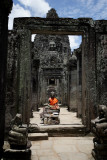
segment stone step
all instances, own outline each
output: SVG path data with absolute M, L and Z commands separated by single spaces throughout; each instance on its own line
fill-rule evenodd
M 70 137 L 68 136 L 72 137 L 85 136 L 86 131 L 85 131 L 86 129 L 84 125 L 41 125 L 43 126 L 39 126 L 37 131 L 37 126 L 34 126 L 33 125 L 33 130 L 29 130 L 29 134 L 32 133 L 30 134 L 37 133 L 48 133 L 48 136 L 51 137 L 60 137 L 58 136 L 63 137 L 63 136 L 66 137 Z M 34 128 L 35 127 L 35 130 Z
M 46 126 L 41 126 L 39 132 L 42 133 L 47 132 L 50 138 L 51 137 L 64 137 L 62 136 L 66 137 L 70 137 L 68 136 L 72 137 L 85 136 L 85 131 L 86 127 L 85 129 L 84 125 L 64 125 L 66 126 L 62 125 L 55 125 L 57 126 L 53 125 L 54 126 L 50 125 L 51 126 L 48 125 Z
M 48 140 L 48 133 L 29 133 L 28 135 L 28 139 L 31 141 L 44 140 Z

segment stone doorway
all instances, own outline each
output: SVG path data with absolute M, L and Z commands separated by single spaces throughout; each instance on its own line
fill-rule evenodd
M 36 87 L 39 86 L 35 84 L 35 80 L 33 80 L 31 75 L 32 69 L 31 71 L 32 66 L 31 55 L 31 45 L 32 47 L 31 39 L 31 35 L 34 34 L 38 34 L 59 35 L 81 35 L 82 37 L 82 55 L 81 53 L 82 59 L 82 82 L 81 80 L 82 85 L 81 92 L 82 90 L 81 100 L 82 98 L 81 105 L 81 115 L 83 124 L 86 126 L 87 130 L 91 129 L 90 128 L 90 121 L 95 115 L 94 107 L 96 102 L 96 98 L 95 94 L 96 90 L 96 81 L 95 83 L 96 76 L 95 71 L 96 67 L 95 64 L 96 59 L 95 54 L 95 33 L 93 27 L 93 20 L 90 18 L 81 18 L 77 19 L 63 18 L 37 18 L 33 17 L 29 18 L 15 18 L 14 23 L 14 30 L 11 32 L 17 36 L 12 38 L 16 38 L 17 45 L 15 46 L 16 48 L 14 53 L 17 55 L 17 59 L 16 68 L 19 71 L 14 73 L 16 79 L 14 79 L 16 85 L 17 82 L 17 90 L 14 85 L 15 93 L 15 101 L 17 108 L 18 109 L 14 108 L 13 113 L 18 112 L 22 114 L 24 123 L 29 123 L 29 119 L 31 115 L 32 105 L 32 96 L 33 98 L 32 91 L 33 87 L 32 86 L 32 80 L 36 86 Z M 41 62 L 37 59 L 34 64 L 37 65 Z M 49 83 L 54 83 L 50 80 L 54 78 L 55 77 L 52 77 L 48 79 Z M 70 103 L 70 100 L 68 96 L 68 103 Z M 55 44 L 50 44 L 53 45 Z M 52 61 L 53 63 L 53 58 Z
M 81 127 L 82 132 L 84 132 L 84 128 L 80 119 L 75 118 L 77 117 L 81 118 L 82 113 L 81 102 L 82 101 L 81 94 L 82 78 L 81 73 L 82 75 L 82 42 L 79 48 L 74 50 L 75 51 L 71 52 L 72 46 L 72 44 L 70 45 L 69 35 L 60 35 L 40 34 L 36 34 L 34 38 L 34 41 L 32 42 L 33 46 L 31 50 L 32 60 L 32 74 L 33 84 L 32 84 L 35 89 L 32 94 L 33 94 L 33 99 L 32 97 L 33 105 L 33 113 L 34 117 L 33 120 L 32 118 L 30 123 L 35 123 L 40 127 L 44 127 L 44 129 L 47 133 L 46 128 L 53 128 L 57 133 L 57 128 L 61 129 L 62 126 L 62 130 L 66 128 L 67 125 L 67 130 L 71 130 L 75 127 L 77 127 L 75 133 L 76 135 L 76 131 L 80 129 Z M 50 96 L 50 91 L 54 91 L 56 97 L 59 101 L 60 106 L 61 104 L 61 111 L 60 115 L 61 119 L 60 125 L 54 126 L 45 126 L 41 122 L 39 114 L 43 111 L 43 106 L 47 104 Z M 67 132 L 65 130 L 65 133 L 67 137 Z M 39 61 L 39 63 L 36 62 Z M 78 134 L 80 134 L 79 131 Z M 36 81 L 36 86 L 35 84 Z
M 32 93 L 33 94 L 32 99 L 32 104 L 33 110 L 37 111 L 38 109 L 46 103 L 48 103 L 48 100 L 50 96 L 50 92 L 53 91 L 55 92 L 55 95 L 59 101 L 59 103 L 63 106 L 67 106 L 68 110 L 77 112 L 77 117 L 81 117 L 82 112 L 81 107 L 81 102 L 82 100 L 81 95 L 82 77 L 81 79 L 82 69 L 82 43 L 81 41 L 79 45 L 78 43 L 79 48 L 72 51 L 72 42 L 70 45 L 70 38 L 72 38 L 72 36 L 66 35 L 60 35 L 36 34 L 34 38 L 34 41 L 32 41 L 33 46 L 31 50 L 32 64 L 32 84 L 33 88 Z M 77 36 L 74 37 L 77 38 Z

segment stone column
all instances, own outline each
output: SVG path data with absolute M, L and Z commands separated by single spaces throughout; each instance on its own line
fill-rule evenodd
M 86 89 L 87 89 L 86 94 L 87 102 L 86 107 L 87 105 L 86 115 L 87 119 L 86 124 L 87 122 L 87 130 L 90 130 L 90 126 L 91 128 L 90 123 L 91 119 L 94 119 L 96 116 L 96 112 L 95 114 L 96 110 L 96 51 L 95 47 L 96 43 L 95 35 L 96 37 L 95 30 L 93 27 L 90 27 L 90 32 L 88 33 L 89 47 L 89 51 L 87 55 L 87 66 L 88 66 L 86 71 L 87 75 L 86 74 L 87 78 L 86 76 L 87 80 L 87 84 Z
M 77 59 L 77 117 L 80 117 L 81 119 L 82 113 L 82 96 L 81 98 L 82 94 L 82 90 L 81 89 L 82 85 L 81 81 L 82 83 L 82 68 L 81 64 L 82 66 L 81 62 L 82 64 L 81 59 L 82 61 L 81 52 L 81 48 L 79 48 L 76 53 Z
M 88 64 L 87 58 L 88 50 L 89 47 L 87 41 L 88 43 L 88 39 L 87 35 L 83 35 L 82 40 L 82 121 L 85 126 L 86 124 L 86 83 L 88 82 L 86 78 L 87 73 L 85 72 L 87 72 Z
M 70 79 L 70 83 L 69 81 L 70 85 L 70 89 L 69 104 L 69 110 L 72 111 L 77 111 L 77 99 L 76 95 L 77 89 L 77 68 L 76 64 L 77 66 L 76 60 L 76 56 L 73 55 L 70 61 L 70 75 L 71 73 Z
M 17 102 L 17 81 L 18 67 L 17 58 L 19 54 L 19 41 L 18 36 L 16 31 L 15 31 L 12 30 L 8 32 L 8 47 L 7 64 L 7 71 L 6 88 L 6 97 L 5 104 L 6 108 L 5 117 L 5 136 L 9 134 L 8 133 L 10 129 L 10 123 L 12 118 L 16 115 L 17 111 L 17 106 L 16 108 Z
M 62 101 L 63 97 L 62 92 L 62 79 L 60 77 L 59 82 L 59 93 L 60 101 L 61 105 L 63 102 Z
M 39 71 L 39 91 L 38 89 L 39 93 L 39 104 L 41 107 L 42 103 L 42 91 L 43 79 L 43 69 L 40 68 Z
M 107 103 L 107 34 L 97 33 L 96 36 L 96 49 L 97 65 L 96 63 L 97 75 L 96 73 L 97 77 L 97 104 L 102 104 L 106 105 Z
M 39 65 L 39 61 L 35 59 L 33 62 L 32 66 L 34 66 L 34 68 L 32 70 L 32 109 L 36 111 L 38 110 L 38 90 L 39 84 L 38 75 Z
M 18 30 L 18 33 L 20 37 L 20 48 L 19 63 L 18 61 L 19 65 L 19 73 L 18 77 L 19 81 L 18 94 L 19 98 L 18 96 L 18 112 L 22 114 L 22 119 L 23 123 L 27 123 L 27 124 L 29 123 L 29 119 L 31 114 L 31 34 L 29 30 L 23 28 L 22 30 Z
M 11 10 L 12 6 L 12 0 L 2 0 L 4 1 L 0 1 L 0 158 L 1 160 L 3 150 L 2 147 L 4 143 L 4 132 L 5 116 L 5 94 L 6 78 L 6 71 L 7 55 L 7 45 L 8 29 L 8 16 Z
M 62 105 L 65 105 L 65 91 L 64 93 L 65 89 L 65 75 L 64 72 L 61 80 L 61 99 Z M 62 88 L 62 86 L 63 86 L 63 87 Z
M 90 25 L 90 32 L 87 31 L 83 36 L 82 43 L 82 118 L 83 124 L 87 126 L 87 131 L 91 130 L 90 129 L 90 122 L 93 117 L 94 119 L 94 107 L 96 103 L 96 71 L 95 67 L 96 63 L 95 57 L 96 59 L 95 46 L 95 30 Z

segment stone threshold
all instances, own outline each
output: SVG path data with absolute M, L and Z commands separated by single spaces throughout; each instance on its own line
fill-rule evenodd
M 48 133 L 48 136 L 51 137 L 60 137 L 58 136 L 62 137 L 64 136 L 65 137 L 70 137 L 68 136 L 72 137 L 81 136 L 85 136 L 85 126 L 83 125 L 42 125 L 44 126 L 39 126 L 39 129 L 37 130 L 33 130 L 35 131 L 31 133 Z
M 28 135 L 28 139 L 31 141 L 44 140 L 48 140 L 48 133 L 29 133 Z

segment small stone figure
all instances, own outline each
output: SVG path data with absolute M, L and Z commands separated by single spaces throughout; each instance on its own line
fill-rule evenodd
M 4 160 L 14 160 L 19 159 L 17 160 L 21 159 L 20 160 L 26 157 L 26 160 L 30 160 L 31 154 L 31 149 L 30 151 L 31 144 L 29 140 L 28 142 L 28 128 L 26 124 L 22 124 L 22 118 L 21 114 L 16 114 L 15 118 L 13 120 L 12 118 L 11 125 L 11 130 L 9 132 L 9 136 L 8 140 L 10 145 L 10 149 L 6 150 L 4 153 Z
M 98 110 L 99 108 L 99 115 L 96 119 L 91 121 L 92 132 L 94 133 L 95 137 L 93 140 L 94 144 L 94 149 L 92 150 L 92 154 L 95 159 L 96 160 L 107 160 L 107 107 L 104 105 L 99 105 L 98 108 L 99 106 Z

